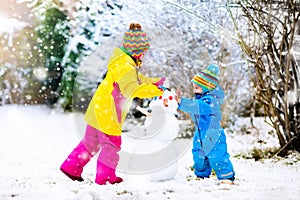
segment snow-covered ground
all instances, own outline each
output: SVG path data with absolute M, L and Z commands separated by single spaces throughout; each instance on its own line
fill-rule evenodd
M 299 199 L 300 193 L 300 166 L 299 155 L 285 159 L 270 159 L 256 162 L 252 159 L 235 158 L 235 154 L 246 153 L 255 147 L 261 148 L 278 146 L 276 138 L 267 132 L 271 131 L 260 119 L 256 119 L 255 124 L 260 132 L 255 135 L 239 133 L 240 128 L 235 128 L 238 132 L 227 133 L 228 147 L 236 173 L 236 184 L 225 188 L 216 186 L 216 181 L 215 177 L 199 181 L 189 179 L 193 174 L 190 168 L 192 164 L 192 158 L 189 150 L 180 158 L 178 172 L 174 179 L 162 182 L 151 182 L 134 175 L 118 172 L 118 174 L 124 178 L 124 182 L 116 185 L 109 185 L 101 186 L 94 183 L 95 169 L 95 158 L 86 167 L 83 174 L 84 182 L 73 182 L 59 171 L 61 163 L 80 140 L 75 118 L 73 114 L 65 114 L 58 110 L 50 109 L 43 106 L 26 106 L 8 105 L 10 106 L 0 106 L 0 199 L 29 200 L 54 200 L 77 200 L 128 199 L 132 200 L 173 199 L 179 200 L 208 199 L 228 199 L 232 200 L 251 199 L 292 199 Z M 242 123 L 244 121 L 238 121 L 237 126 Z M 243 123 L 249 123 L 247 119 Z

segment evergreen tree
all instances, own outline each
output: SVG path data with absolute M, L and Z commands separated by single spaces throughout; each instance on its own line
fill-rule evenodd
M 65 47 L 68 41 L 69 34 L 68 19 L 66 15 L 60 11 L 58 7 L 51 1 L 45 1 L 37 6 L 35 10 L 35 14 L 37 15 L 38 23 L 36 27 L 38 46 L 38 50 L 42 59 L 43 59 L 45 69 L 47 73 L 47 79 L 43 82 L 43 88 L 46 88 L 42 90 L 41 97 L 45 99 L 48 104 L 52 104 L 56 102 L 58 97 L 57 91 L 60 84 L 63 71 L 63 68 L 61 63 L 65 53 Z
M 59 90 L 60 94 L 60 103 L 64 110 L 71 111 L 73 110 L 73 97 L 75 80 L 78 74 L 78 69 L 83 60 L 90 54 L 105 37 L 110 37 L 114 32 L 113 28 L 110 24 L 118 24 L 118 21 L 111 21 L 108 19 L 114 19 L 119 21 L 120 17 L 120 10 L 122 9 L 122 5 L 117 1 L 112 2 L 103 0 L 99 0 L 91 1 L 87 0 L 85 1 L 81 1 L 77 3 L 76 8 L 79 8 L 76 12 L 75 17 L 70 23 L 71 25 L 72 35 L 69 39 L 68 45 L 64 56 L 63 61 L 64 70 L 61 83 Z M 84 92 L 84 85 L 82 89 Z

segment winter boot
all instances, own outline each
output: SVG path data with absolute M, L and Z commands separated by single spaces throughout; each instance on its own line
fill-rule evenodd
M 92 157 L 92 156 L 88 150 L 86 148 L 82 142 L 80 142 L 76 148 L 72 151 L 68 157 L 63 163 L 60 168 L 61 171 L 71 179 L 74 181 L 74 180 L 79 181 L 83 181 L 83 179 L 81 176 L 83 169 L 83 168 L 89 161 Z
M 78 177 L 74 176 L 65 171 L 61 166 L 60 170 L 67 176 L 72 180 L 74 181 L 78 181 L 81 182 L 85 180 L 81 177 L 82 176 Z
M 107 181 L 111 184 L 114 184 L 122 182 L 124 180 L 121 178 L 116 176 L 115 173 L 115 169 L 111 168 L 99 161 L 97 163 L 97 172 L 95 182 L 100 185 L 105 185 Z
M 96 183 L 100 185 L 105 185 L 106 183 L 109 179 L 110 172 L 110 168 L 101 162 L 99 161 L 97 161 L 97 171 L 96 175 L 95 182 Z
M 120 177 L 116 177 L 114 178 L 110 178 L 109 181 L 110 184 L 115 184 L 123 182 L 123 179 Z

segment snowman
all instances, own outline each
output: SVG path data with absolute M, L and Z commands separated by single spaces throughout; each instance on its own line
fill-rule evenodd
M 162 96 L 156 97 L 150 102 L 149 106 L 151 113 L 147 115 L 146 119 L 144 123 L 146 130 L 146 136 L 154 140 L 159 140 L 168 143 L 172 142 L 177 136 L 179 129 L 179 125 L 178 120 L 175 116 L 177 112 L 178 104 L 175 98 L 175 92 L 170 90 L 166 88 Z
M 131 139 L 132 155 L 129 160 L 128 165 L 130 169 L 151 181 L 162 181 L 174 178 L 177 172 L 178 164 L 177 160 L 178 156 L 178 153 L 174 145 L 175 140 L 179 131 L 179 124 L 178 120 L 175 116 L 177 112 L 178 104 L 175 98 L 175 92 L 168 89 L 165 89 L 164 93 L 160 96 L 153 98 L 149 105 L 151 111 L 150 113 L 139 107 L 136 108 L 147 116 L 144 123 L 144 128 L 142 134 L 139 138 L 135 138 L 133 143 Z M 128 141 L 125 137 L 125 142 Z

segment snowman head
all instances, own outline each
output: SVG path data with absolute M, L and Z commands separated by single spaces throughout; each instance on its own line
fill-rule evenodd
M 175 92 L 172 91 L 168 89 L 167 88 L 161 96 L 154 97 L 154 99 L 150 102 L 149 107 L 149 108 L 153 110 L 154 107 L 158 106 L 162 108 L 165 112 L 174 114 L 177 112 L 178 104 L 176 100 L 175 99 Z

